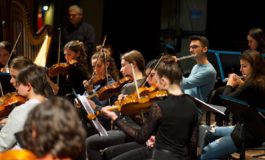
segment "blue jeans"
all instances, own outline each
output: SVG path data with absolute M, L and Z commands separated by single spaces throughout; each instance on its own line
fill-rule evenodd
M 231 153 L 238 151 L 238 149 L 235 145 L 232 139 L 231 134 L 234 128 L 234 126 L 228 126 L 224 127 L 217 127 L 216 126 L 215 131 L 212 132 L 213 136 L 218 136 L 222 137 L 210 143 L 206 146 L 203 148 L 202 153 L 200 157 L 201 160 L 215 160 L 227 158 Z

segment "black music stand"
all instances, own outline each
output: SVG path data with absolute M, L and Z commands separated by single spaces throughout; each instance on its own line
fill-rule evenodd
M 240 153 L 240 159 L 243 160 L 245 159 L 245 139 L 246 129 L 250 130 L 254 130 L 258 132 L 257 135 L 265 135 L 265 120 L 257 111 L 252 108 L 244 101 L 239 100 L 228 96 L 224 96 L 222 95 L 220 96 L 223 102 L 226 106 L 232 113 L 241 125 L 241 131 L 240 136 L 243 141 L 242 142 L 242 149 Z
M 195 103 L 198 108 L 205 111 L 209 111 L 221 114 L 221 115 L 225 115 L 225 113 L 226 107 L 217 105 L 209 104 L 195 97 L 189 96 L 192 97 Z
M 4 94 L 11 92 L 14 92 L 15 90 L 15 89 L 10 83 L 10 81 L 11 77 L 9 73 L 0 73 L 0 81 L 2 88 L 3 95 Z

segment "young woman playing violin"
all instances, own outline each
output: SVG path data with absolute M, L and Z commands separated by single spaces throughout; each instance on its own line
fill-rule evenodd
M 55 85 L 52 85 L 53 90 L 57 90 L 59 96 L 60 95 L 66 96 L 70 99 L 69 100 L 73 102 L 74 98 L 73 94 L 72 93 L 74 89 L 77 94 L 83 94 L 85 90 L 82 83 L 84 79 L 85 80 L 89 78 L 89 75 L 87 65 L 87 55 L 86 55 L 84 43 L 80 41 L 71 41 L 64 45 L 64 54 L 66 62 L 66 63 L 70 65 L 70 66 L 64 79 L 60 79 L 59 87 Z
M 87 80 L 83 81 L 83 84 L 86 89 L 86 93 L 91 94 L 95 93 L 96 92 L 102 88 L 103 86 L 110 85 L 114 82 L 118 80 L 119 80 L 119 75 L 117 74 L 117 70 L 116 65 L 113 58 L 107 55 L 104 55 L 104 53 L 96 52 L 92 55 L 91 59 L 91 63 L 94 71 L 93 78 L 92 76 L 90 80 Z M 101 101 L 95 96 L 92 100 L 98 105 L 103 106 L 107 105 L 108 101 L 109 100 L 105 100 Z
M 86 89 L 86 90 L 85 94 L 98 106 L 96 107 L 100 107 L 112 104 L 117 98 L 116 96 L 110 97 L 106 99 L 102 100 L 98 98 L 102 95 L 98 95 L 99 97 L 95 96 L 93 96 L 98 94 L 98 92 L 102 93 L 104 89 L 108 90 L 108 88 L 104 86 L 107 86 L 112 84 L 119 79 L 119 75 L 117 75 L 117 70 L 116 65 L 112 57 L 109 56 L 99 52 L 95 52 L 92 56 L 91 59 L 91 63 L 94 71 L 90 80 L 87 80 L 83 81 L 83 84 Z M 96 133 L 97 132 L 92 125 L 92 124 L 87 126 L 86 124 L 89 123 L 86 115 L 87 115 L 86 111 L 82 108 L 80 108 L 79 111 L 81 115 L 82 121 L 86 127 L 88 135 L 92 135 Z M 106 130 L 108 130 L 111 128 L 111 124 L 109 120 L 103 117 L 98 117 L 99 120 Z
M 91 160 L 98 160 L 102 159 L 102 154 L 101 156 L 100 150 L 113 145 L 120 144 L 126 142 L 132 141 L 132 139 L 126 136 L 124 132 L 120 130 L 114 129 L 116 130 L 109 130 L 108 132 L 108 136 L 99 136 L 98 134 L 91 136 L 86 139 L 86 146 L 88 158 Z M 128 76 L 133 78 L 134 76 L 133 75 L 131 65 L 135 71 L 135 76 L 138 86 L 144 81 L 144 76 L 145 62 L 144 58 L 140 52 L 135 50 L 131 50 L 133 51 L 128 52 L 121 56 L 121 66 L 122 66 L 120 70 L 123 76 Z M 136 89 L 133 81 L 132 83 L 128 83 L 124 85 L 121 89 L 121 95 L 118 97 L 122 98 L 126 95 L 132 94 L 135 90 Z
M 103 157 L 104 155 L 104 160 L 109 160 L 111 159 L 120 160 L 127 159 L 125 160 L 136 159 L 144 159 L 148 158 L 148 150 L 146 146 L 147 145 L 136 143 L 138 142 L 133 141 L 133 142 L 124 143 L 108 147 L 108 148 L 104 150 Z M 146 76 L 147 74 L 146 81 L 150 87 L 157 87 L 157 82 L 155 78 L 155 74 L 156 72 L 154 69 L 157 64 L 158 60 L 156 59 L 150 61 L 146 64 L 145 71 Z M 149 144 L 152 139 L 153 141 L 154 136 L 152 136 L 148 139 L 150 139 L 148 142 Z
M 156 69 L 156 73 L 157 87 L 162 90 L 167 90 L 169 94 L 167 98 L 161 101 L 157 102 L 153 104 L 149 111 L 149 116 L 141 128 L 134 128 L 131 124 L 126 121 L 121 119 L 115 112 L 107 110 L 110 107 L 103 107 L 102 112 L 108 117 L 115 122 L 114 123 L 128 135 L 134 138 L 137 142 L 141 143 L 145 143 L 150 136 L 156 132 L 156 141 L 150 157 L 155 160 L 168 159 L 166 160 L 185 159 L 189 159 L 189 154 L 190 148 L 189 146 L 194 129 L 197 128 L 197 118 L 198 112 L 195 104 L 191 98 L 183 93 L 180 87 L 180 83 L 182 78 L 182 74 L 177 62 L 170 56 L 162 59 L 162 60 Z

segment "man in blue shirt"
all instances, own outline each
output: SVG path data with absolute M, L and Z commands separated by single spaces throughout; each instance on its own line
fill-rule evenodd
M 195 56 L 196 63 L 197 63 L 192 69 L 190 74 L 187 78 L 183 77 L 182 86 L 183 89 L 185 93 L 198 98 L 203 101 L 207 102 L 208 99 L 207 99 L 210 92 L 214 87 L 216 80 L 216 70 L 208 60 L 206 53 L 207 53 L 209 45 L 209 43 L 206 37 L 202 36 L 191 36 L 190 39 L 189 48 L 190 54 Z

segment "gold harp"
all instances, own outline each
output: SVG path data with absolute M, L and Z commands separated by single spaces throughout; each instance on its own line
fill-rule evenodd
M 11 5 L 11 11 L 12 27 L 12 31 L 14 39 L 16 38 L 21 31 L 22 35 L 22 36 L 20 41 L 18 42 L 16 50 L 16 56 L 21 55 L 26 57 L 32 60 L 36 64 L 43 66 L 45 66 L 51 42 L 51 36 L 48 35 L 48 30 L 50 29 L 46 26 L 45 26 L 37 32 L 39 33 L 33 33 L 33 24 L 31 24 L 33 17 L 32 18 L 33 12 L 34 11 L 28 12 L 31 11 L 27 9 L 25 4 L 22 3 L 18 0 L 12 0 Z

